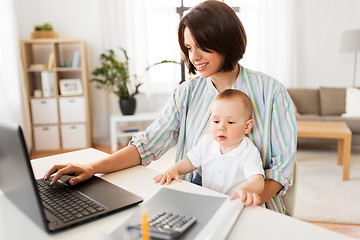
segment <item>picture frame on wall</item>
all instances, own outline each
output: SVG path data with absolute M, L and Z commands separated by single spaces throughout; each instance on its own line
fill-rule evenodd
M 80 79 L 60 79 L 59 81 L 60 91 L 60 95 L 63 96 L 79 95 L 83 94 L 82 84 Z

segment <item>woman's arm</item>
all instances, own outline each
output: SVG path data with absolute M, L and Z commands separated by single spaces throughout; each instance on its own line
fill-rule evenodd
M 262 193 L 260 195 L 260 201 L 259 205 L 261 205 L 265 203 L 266 202 L 280 191 L 283 187 L 280 183 L 273 180 L 265 180 L 264 183 L 264 189 Z
M 83 165 L 77 164 L 72 164 L 54 165 L 45 175 L 43 179 L 45 180 L 49 179 L 52 174 L 56 173 L 53 178 L 51 184 L 55 184 L 55 183 L 62 175 L 66 174 L 75 175 L 74 177 L 69 180 L 70 185 L 74 185 L 80 182 L 88 179 L 96 173 L 107 173 L 116 171 L 124 169 L 138 165 L 141 163 L 141 159 L 136 147 L 132 145 L 126 147 L 99 161 Z
M 162 112 L 154 122 L 143 132 L 136 134 L 132 139 L 129 146 L 126 147 L 99 161 L 85 165 L 75 164 L 65 164 L 53 166 L 45 175 L 43 179 L 47 180 L 51 175 L 55 173 L 52 183 L 53 185 L 63 174 L 72 174 L 76 176 L 70 180 L 70 184 L 73 185 L 90 178 L 94 173 L 105 173 L 112 172 L 135 166 L 141 164 L 145 165 L 149 163 L 154 159 L 158 158 L 165 152 L 164 149 L 167 149 L 177 143 L 179 124 L 176 103 L 177 90 L 175 90 L 173 96 L 169 98 Z
M 141 161 L 141 159 L 137 149 L 134 145 L 130 145 L 116 152 L 99 162 L 96 162 L 92 164 L 90 164 L 93 169 L 95 169 L 96 174 L 97 173 L 107 173 L 125 169 L 131 167 L 138 165 L 140 165 Z
M 297 130 L 296 121 L 292 101 L 285 88 L 281 87 L 276 92 L 272 106 L 271 123 L 271 130 L 269 133 L 270 139 L 270 157 L 265 165 L 265 174 L 266 178 L 264 191 L 260 194 L 261 200 L 261 204 L 267 202 L 267 207 L 284 213 L 285 208 L 282 202 L 280 195 L 285 193 L 288 188 L 292 186 L 292 177 L 296 151 L 297 135 Z

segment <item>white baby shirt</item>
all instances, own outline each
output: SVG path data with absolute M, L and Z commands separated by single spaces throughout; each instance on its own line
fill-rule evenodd
M 221 154 L 220 150 L 220 146 L 211 136 L 207 135 L 200 139 L 197 145 L 193 149 L 188 152 L 187 156 L 195 167 L 201 166 L 202 170 L 202 185 L 207 188 L 230 195 L 238 188 L 251 176 L 258 174 L 264 175 L 264 172 L 260 155 L 258 150 L 248 137 L 245 137 L 237 147 L 225 154 Z

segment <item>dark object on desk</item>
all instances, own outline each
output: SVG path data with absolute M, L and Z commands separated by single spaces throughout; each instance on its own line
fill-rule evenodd
M 55 200 L 50 197 L 46 197 L 46 194 L 38 190 L 37 181 L 44 191 L 49 190 L 59 190 L 65 187 L 66 178 L 58 182 L 56 187 L 51 186 L 42 180 L 35 180 L 21 127 L 15 124 L 6 123 L 0 121 L 0 187 L 7 198 L 11 201 L 32 220 L 48 232 L 54 232 L 68 228 L 106 215 L 114 212 L 119 211 L 142 202 L 142 198 L 132 193 L 95 176 L 77 186 L 72 187 L 65 190 L 69 195 L 64 198 L 73 205 L 77 206 L 76 202 L 70 202 L 72 198 L 77 201 L 85 201 L 87 205 L 83 205 L 79 212 L 72 212 L 77 218 L 68 214 L 62 215 L 68 206 L 55 206 Z M 57 193 L 58 197 L 64 197 L 62 193 Z

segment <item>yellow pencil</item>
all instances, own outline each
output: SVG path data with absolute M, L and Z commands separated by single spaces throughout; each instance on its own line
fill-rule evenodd
M 142 239 L 145 240 L 150 240 L 149 233 L 149 225 L 147 209 L 145 207 L 142 212 L 142 221 L 141 225 Z

